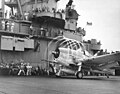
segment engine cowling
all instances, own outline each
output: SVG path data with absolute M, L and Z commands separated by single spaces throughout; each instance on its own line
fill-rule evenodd
M 55 49 L 55 51 L 52 51 L 52 55 L 53 54 L 55 58 L 58 58 L 60 54 L 60 50 L 58 49 L 59 48 Z

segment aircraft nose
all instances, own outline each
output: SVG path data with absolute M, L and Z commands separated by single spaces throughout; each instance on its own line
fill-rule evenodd
M 60 53 L 59 49 L 54 50 L 56 51 L 52 51 L 52 55 L 53 54 L 55 58 L 58 58 Z

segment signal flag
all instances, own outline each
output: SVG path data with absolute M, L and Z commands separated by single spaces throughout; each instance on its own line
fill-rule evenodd
M 92 25 L 92 22 L 87 22 L 87 25 Z

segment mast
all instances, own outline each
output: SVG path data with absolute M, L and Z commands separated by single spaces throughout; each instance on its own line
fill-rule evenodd
M 21 1 L 19 0 L 15 0 L 11 1 L 6 1 L 5 4 L 6 5 L 11 8 L 12 12 L 12 16 L 14 13 L 13 9 L 16 8 L 17 8 L 17 11 L 19 11 L 21 18 L 24 19 L 24 16 L 23 11 L 21 5 Z
M 0 8 L 0 18 L 4 18 L 4 5 L 5 1 L 4 0 L 0 0 L 1 7 Z
M 22 17 L 23 20 L 24 18 L 23 12 L 21 7 L 20 0 L 17 0 L 20 13 Z

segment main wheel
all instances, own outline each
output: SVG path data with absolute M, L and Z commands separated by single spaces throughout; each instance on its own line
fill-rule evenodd
M 79 72 L 77 72 L 76 76 L 78 79 L 82 79 L 83 78 L 83 74 L 80 70 Z
M 109 76 L 110 75 L 106 74 L 107 78 L 109 78 Z
M 61 76 L 56 75 L 55 74 L 56 78 L 60 78 Z

